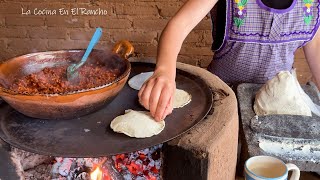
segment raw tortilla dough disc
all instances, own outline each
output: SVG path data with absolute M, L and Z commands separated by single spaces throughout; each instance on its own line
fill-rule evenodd
M 113 130 L 113 131 L 126 134 L 128 136 L 138 138 L 144 138 L 159 134 L 164 128 L 165 126 L 165 121 L 161 120 L 163 121 L 158 122 L 153 119 L 150 114 L 150 112 L 144 111 L 125 110 L 127 112 L 123 115 L 121 115 L 112 120 L 110 126 Z
M 183 107 L 189 103 L 191 102 L 191 95 L 185 91 L 180 89 L 176 89 L 174 97 L 173 108 L 179 108 Z M 152 76 L 154 72 L 152 71 L 153 72 L 149 72 L 141 73 L 131 78 L 128 82 L 129 86 L 134 89 L 136 90 L 140 90 L 144 82 Z
M 185 91 L 180 89 L 176 89 L 175 92 L 173 104 L 173 108 L 180 108 L 186 105 L 191 102 L 191 95 Z
M 279 114 L 300 115 L 311 116 L 311 111 L 307 104 L 304 101 L 302 96 L 299 91 L 299 87 L 297 86 L 298 82 L 296 84 L 296 77 L 287 71 L 281 71 L 277 76 L 270 80 L 260 89 L 256 95 L 254 105 L 254 110 L 257 115 Z
M 153 72 L 149 72 L 141 73 L 131 78 L 128 82 L 129 86 L 134 89 L 136 90 L 140 90 L 144 82 L 152 76 L 154 72 L 152 71 Z

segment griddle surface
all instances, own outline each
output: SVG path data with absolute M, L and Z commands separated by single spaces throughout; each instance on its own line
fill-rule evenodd
M 0 104 L 0 137 L 13 146 L 34 153 L 46 155 L 68 157 L 97 157 L 129 152 L 135 151 L 156 145 L 170 140 L 180 135 L 190 129 L 205 117 L 211 108 L 212 104 L 212 94 L 210 89 L 202 79 L 184 71 L 178 70 L 176 80 L 177 88 L 182 89 L 188 92 L 192 95 L 192 101 L 187 106 L 174 110 L 172 114 L 165 119 L 166 123 L 166 127 L 159 135 L 148 138 L 141 139 L 131 138 L 123 134 L 116 133 L 109 127 L 112 120 L 117 116 L 124 114 L 124 111 L 128 109 L 141 110 L 145 110 L 138 102 L 137 91 L 130 88 L 127 83 L 119 94 L 110 104 L 91 114 L 74 119 L 66 120 L 47 120 L 30 118 L 16 111 L 5 103 Z M 132 63 L 132 70 L 129 78 L 139 73 L 154 70 L 154 65 L 147 63 Z

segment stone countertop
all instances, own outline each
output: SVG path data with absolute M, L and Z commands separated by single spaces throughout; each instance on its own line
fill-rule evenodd
M 245 160 L 246 159 L 253 156 L 262 155 L 269 155 L 278 157 L 287 163 L 289 162 L 297 165 L 301 171 L 310 171 L 315 172 L 320 170 L 320 149 L 317 148 L 320 147 L 320 117 L 313 115 L 312 117 L 287 115 L 281 115 L 255 116 L 253 108 L 254 98 L 256 93 L 262 85 L 256 84 L 240 84 L 237 89 L 237 94 L 239 102 L 240 116 L 243 129 L 240 134 L 243 136 L 242 141 L 242 150 L 241 161 L 243 165 Z M 315 103 L 320 103 L 316 92 L 313 87 L 307 85 L 302 87 Z

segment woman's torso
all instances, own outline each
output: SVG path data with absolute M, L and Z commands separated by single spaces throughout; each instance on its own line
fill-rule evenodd
M 274 6 L 274 0 L 264 4 L 268 0 L 228 0 L 224 1 L 220 0 L 218 6 L 217 11 L 212 11 L 212 16 L 218 19 L 213 18 L 213 24 L 215 28 L 213 32 L 214 42 L 212 47 L 215 52 L 214 58 L 208 69 L 217 75 L 226 82 L 235 84 L 245 82 L 262 83 L 276 75 L 279 71 L 286 70 L 291 70 L 294 58 L 294 51 L 312 39 L 319 26 L 319 0 L 287 0 Z M 276 8 L 268 7 L 269 5 Z

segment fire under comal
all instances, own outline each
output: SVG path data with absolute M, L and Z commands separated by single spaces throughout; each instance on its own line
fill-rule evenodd
M 21 179 L 30 180 L 35 178 L 38 179 L 65 180 L 140 180 L 161 180 L 160 171 L 162 162 L 161 154 L 162 144 L 159 145 L 130 153 L 121 154 L 110 156 L 95 158 L 68 158 L 44 156 L 27 152 L 16 148 L 11 153 L 12 159 L 15 163 L 16 169 L 20 175 Z

